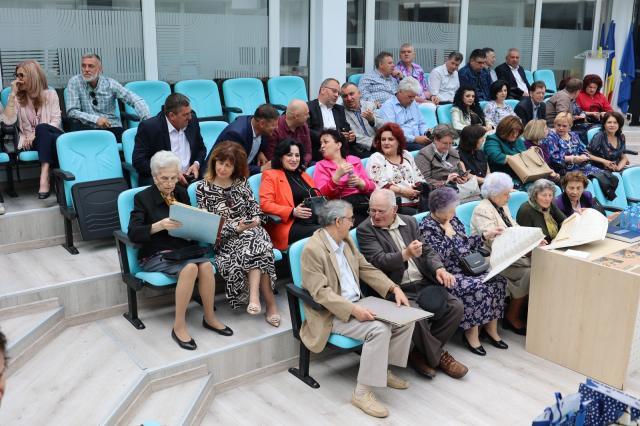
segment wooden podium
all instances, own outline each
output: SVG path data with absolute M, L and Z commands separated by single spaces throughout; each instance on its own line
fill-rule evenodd
M 640 275 L 604 266 L 590 261 L 597 258 L 625 248 L 631 244 L 609 239 L 573 248 L 590 253 L 590 257 L 585 260 L 569 256 L 560 251 L 536 248 L 533 253 L 526 342 L 526 351 L 618 388 L 622 389 L 629 374 L 640 368 L 640 327 L 638 311 L 640 304 Z

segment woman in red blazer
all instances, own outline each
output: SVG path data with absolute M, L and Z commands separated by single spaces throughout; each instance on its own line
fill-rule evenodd
M 275 247 L 284 251 L 291 243 L 310 236 L 320 227 L 310 208 L 304 207 L 304 200 L 310 196 L 315 196 L 313 179 L 305 172 L 301 160 L 304 154 L 302 144 L 292 139 L 284 139 L 276 147 L 272 161 L 272 168 L 263 172 L 260 188 L 260 207 L 265 214 L 274 215 L 280 218 L 280 223 L 271 222 L 265 225 Z
M 600 122 L 605 113 L 613 111 L 611 106 L 606 96 L 600 92 L 603 85 L 602 79 L 598 75 L 592 74 L 584 76 L 583 83 L 583 87 L 577 96 L 576 103 L 591 120 L 593 122 Z

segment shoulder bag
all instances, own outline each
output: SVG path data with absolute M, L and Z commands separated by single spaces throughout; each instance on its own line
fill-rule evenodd
M 553 171 L 545 161 L 542 155 L 542 150 L 538 147 L 532 147 L 527 150 L 515 155 L 508 156 L 507 160 L 507 164 L 519 178 L 521 182 L 525 183 L 534 181 L 538 179 L 550 176 Z

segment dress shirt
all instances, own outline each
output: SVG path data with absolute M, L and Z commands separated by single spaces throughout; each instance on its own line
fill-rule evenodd
M 533 116 L 532 116 L 534 120 L 537 119 L 537 114 L 540 104 L 535 102 L 534 102 L 532 98 L 530 98 L 531 100 L 532 106 Z
M 391 76 L 385 77 L 376 69 L 371 72 L 364 75 L 361 79 L 358 85 L 362 95 L 363 100 L 378 102 L 381 104 L 391 97 L 393 97 L 397 91 L 398 83 L 396 79 Z
M 491 81 L 493 82 L 497 81 L 498 78 L 496 73 L 494 69 L 489 68 L 490 75 L 491 77 Z
M 406 247 L 406 246 L 399 229 L 400 226 L 406 226 L 406 224 L 397 214 L 394 221 L 389 227 L 383 228 L 388 231 L 392 239 L 401 253 Z M 424 278 L 417 267 L 413 258 L 408 259 L 408 267 L 405 271 L 402 278 L 401 284 L 406 284 L 412 282 L 422 281 Z
M 453 73 L 449 74 L 446 67 L 446 63 L 433 69 L 429 75 L 429 87 L 432 95 L 437 96 L 441 102 L 452 102 L 456 91 L 460 86 L 458 74 L 458 71 L 454 71 Z
M 405 78 L 410 76 L 416 79 L 420 84 L 422 88 L 422 92 L 421 97 L 428 100 L 431 95 L 429 88 L 427 79 L 425 77 L 423 68 L 419 65 L 415 63 L 410 64 L 412 68 L 411 73 L 402 61 L 399 61 L 396 65 L 396 69 L 400 71 Z
M 171 146 L 171 151 L 179 157 L 181 164 L 181 170 L 182 172 L 186 171 L 189 167 L 189 163 L 191 155 L 190 146 L 185 134 L 184 129 L 178 130 L 173 126 L 169 120 L 165 118 L 167 122 L 168 129 Z
M 306 166 L 311 161 L 312 157 L 312 149 L 309 126 L 306 122 L 302 125 L 294 129 L 290 129 L 286 121 L 286 114 L 282 114 L 278 119 L 276 128 L 270 138 L 268 146 L 263 147 L 263 152 L 268 160 L 272 160 L 275 148 L 279 142 L 287 138 L 291 138 L 299 142 L 303 146 L 304 154 L 303 162 Z
M 522 78 L 518 71 L 519 70 L 519 66 L 513 67 L 509 66 L 511 72 L 514 77 L 518 87 L 524 94 L 528 93 L 528 89 L 526 84 Z
M 334 117 L 332 108 L 328 108 L 327 106 L 320 102 L 319 103 L 322 116 L 324 128 L 329 129 L 336 129 L 336 125 Z
M 424 135 L 428 128 L 426 123 L 418 107 L 418 103 L 414 101 L 407 107 L 403 107 L 395 95 L 386 101 L 380 108 L 380 114 L 384 122 L 392 122 L 397 123 L 401 127 L 408 142 L 413 142 L 417 136 Z
M 259 151 L 262 141 L 262 135 L 257 135 L 252 125 L 252 132 L 253 138 L 251 150 L 248 154 L 247 161 L 248 165 L 252 163 L 254 158 L 257 154 Z
M 338 244 L 330 234 L 325 230 L 323 230 L 328 241 L 336 257 L 339 269 L 341 294 L 344 298 L 352 302 L 356 302 L 360 299 L 361 295 L 360 289 L 358 284 L 355 280 L 354 274 L 344 254 L 344 248 L 345 244 L 343 240 Z

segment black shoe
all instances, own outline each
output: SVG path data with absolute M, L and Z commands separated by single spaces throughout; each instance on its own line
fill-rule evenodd
M 207 323 L 204 317 L 202 323 L 203 327 L 207 329 L 215 332 L 223 336 L 232 336 L 233 334 L 233 330 L 231 329 L 227 326 L 226 325 L 224 329 L 219 329 L 215 328 Z
M 481 333 L 480 332 L 480 337 L 488 339 L 491 344 L 496 348 L 505 350 L 509 348 L 508 347 L 507 343 L 502 340 L 496 340 L 494 339 L 483 329 Z
M 197 345 L 194 339 L 193 338 L 189 341 L 188 342 L 182 341 L 178 338 L 173 329 L 172 330 L 171 336 L 176 343 L 180 346 L 180 348 L 187 350 L 195 350 L 197 349 Z
M 526 327 L 516 328 L 511 322 L 505 318 L 503 318 L 502 321 L 502 328 L 506 330 L 509 330 L 518 335 L 526 336 L 526 331 L 527 331 Z
M 486 352 L 482 345 L 481 345 L 477 347 L 473 347 L 469 342 L 464 334 L 463 335 L 463 341 L 467 347 L 473 354 L 481 356 L 486 356 Z
M 47 199 L 50 195 L 51 194 L 51 190 L 50 190 L 46 192 L 39 192 L 38 195 L 38 199 L 43 200 L 43 199 Z

